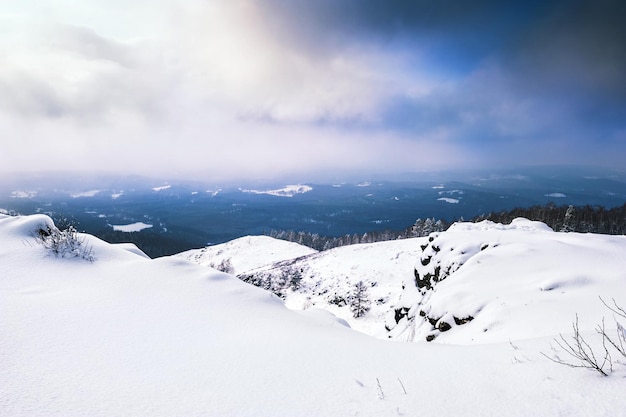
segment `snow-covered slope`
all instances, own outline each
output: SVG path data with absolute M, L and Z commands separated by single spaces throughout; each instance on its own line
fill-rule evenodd
M 181 253 L 174 256 L 205 266 L 210 266 L 214 268 L 231 266 L 229 272 L 233 274 L 243 273 L 260 267 L 273 264 L 277 262 L 309 255 L 318 252 L 310 248 L 295 243 L 264 236 L 246 236 L 225 243 L 187 251 Z
M 202 257 L 185 256 L 193 262 L 217 265 L 226 258 L 237 266 L 235 273 L 240 279 L 273 292 L 283 298 L 288 307 L 298 310 L 314 307 L 325 309 L 348 322 L 352 328 L 377 337 L 411 341 L 429 341 L 459 343 L 506 341 L 512 338 L 529 338 L 568 332 L 575 314 L 588 318 L 586 326 L 592 329 L 605 312 L 599 297 L 609 301 L 613 298 L 626 305 L 626 237 L 554 232 L 543 223 L 518 219 L 508 226 L 485 221 L 480 223 L 457 223 L 446 232 L 433 234 L 429 237 L 346 246 L 308 255 L 302 246 L 266 237 L 249 237 L 201 250 Z M 355 286 L 361 280 L 366 286 L 369 311 L 356 319 L 350 307 Z M 546 310 L 554 320 L 545 320 Z
M 592 328 L 607 313 L 599 298 L 609 301 L 613 298 L 622 305 L 626 304 L 626 236 L 611 236 L 594 234 L 556 233 L 542 223 L 517 218 L 509 225 L 496 224 L 489 221 L 478 223 L 457 223 L 445 232 L 432 234 L 426 244 L 415 267 L 414 276 L 406 280 L 400 299 L 387 319 L 387 327 L 391 329 L 390 336 L 404 340 L 432 340 L 451 343 L 500 342 L 515 338 L 529 338 L 569 331 L 576 313 L 585 321 L 584 327 Z
M 173 257 L 150 260 L 131 247 L 108 244 L 90 236 L 80 236 L 93 251 L 94 260 L 56 257 L 35 241 L 39 230 L 52 225 L 49 217 L 40 215 L 25 217 L 0 216 L 0 415 L 13 416 L 392 416 L 451 416 L 466 415 L 495 416 L 562 415 L 626 416 L 626 399 L 623 395 L 626 367 L 618 364 L 608 379 L 592 372 L 556 365 L 539 353 L 549 350 L 550 337 L 519 341 L 513 333 L 512 342 L 463 346 L 382 341 L 355 332 L 327 313 L 313 309 L 298 313 L 286 308 L 278 298 L 226 274 Z M 586 287 L 591 303 L 603 285 L 599 278 Z M 538 304 L 547 322 L 561 319 L 550 314 L 555 305 Z
M 415 261 L 421 252 L 419 243 L 425 240 L 417 238 L 366 244 L 349 245 L 293 259 L 288 259 L 245 271 L 238 272 L 238 277 L 243 280 L 273 291 L 283 297 L 288 307 L 298 310 L 314 307 L 325 309 L 348 322 L 352 328 L 374 336 L 385 338 L 387 333 L 384 326 L 385 318 L 402 291 L 401 285 L 404 278 L 411 275 Z M 359 318 L 355 318 L 350 308 L 352 298 L 357 282 L 363 282 L 367 289 L 364 294 L 368 301 L 369 311 Z M 232 253 L 233 259 L 247 258 L 248 254 L 244 252 Z

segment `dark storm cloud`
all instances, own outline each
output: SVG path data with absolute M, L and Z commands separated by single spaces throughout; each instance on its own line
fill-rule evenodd
M 481 86 L 484 95 L 492 95 L 488 90 L 505 88 L 510 96 L 501 100 L 530 100 L 539 112 L 544 100 L 546 107 L 565 105 L 574 123 L 579 124 L 584 120 L 619 124 L 625 119 L 626 78 L 626 1 L 534 1 L 518 2 L 484 1 L 463 2 L 459 1 L 338 1 L 270 0 L 269 12 L 281 30 L 287 30 L 292 39 L 303 47 L 330 54 L 355 44 L 376 44 L 382 47 L 402 48 L 404 53 L 420 55 L 420 66 L 460 82 L 454 97 L 434 93 L 435 104 L 446 107 L 430 108 L 402 97 L 391 105 L 389 122 L 399 127 L 419 125 L 419 120 L 435 115 L 430 120 L 454 124 L 463 103 L 475 104 L 476 99 L 468 99 L 468 95 L 482 94 L 465 80 L 487 63 L 503 72 L 501 79 Z M 496 107 L 499 103 L 483 101 L 482 105 Z M 404 123 L 400 119 L 403 113 L 409 118 Z
M 268 18 L 278 26 L 289 31 L 292 37 L 312 47 L 317 44 L 335 47 L 339 42 L 387 42 L 400 37 L 406 42 L 430 46 L 434 55 L 450 55 L 459 54 L 465 57 L 478 59 L 491 49 L 500 47 L 545 9 L 544 2 L 512 2 L 508 4 L 496 1 L 386 1 L 382 0 L 362 1 L 355 0 L 310 2 L 305 0 L 269 0 Z M 443 47 L 445 51 L 433 49 Z
M 576 125 L 592 127 L 623 126 L 626 119 L 626 26 L 623 21 L 626 16 L 626 3 L 611 1 L 575 2 L 560 5 L 530 34 L 522 40 L 517 54 L 507 54 L 505 64 L 507 69 L 517 76 L 519 93 L 543 97 L 547 100 L 555 101 L 569 109 L 572 120 Z

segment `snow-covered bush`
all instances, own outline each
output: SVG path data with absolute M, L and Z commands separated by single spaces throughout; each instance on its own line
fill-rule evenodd
M 69 225 L 65 230 L 60 230 L 54 226 L 46 225 L 36 230 L 36 240 L 40 243 L 49 251 L 57 257 L 66 258 L 75 257 L 79 257 L 93 263 L 95 259 L 92 247 L 85 244 L 85 239 L 79 236 L 79 233 L 73 225 Z
M 297 291 L 300 287 L 302 276 L 302 271 L 288 264 L 280 267 L 275 270 L 253 272 L 248 274 L 240 274 L 236 277 L 243 281 L 263 289 L 270 291 L 279 297 L 285 299 L 288 290 Z
M 233 274 L 234 272 L 235 271 L 230 258 L 226 258 L 228 259 L 223 259 L 217 266 L 211 262 L 210 266 L 219 271 L 224 272 L 229 274 Z

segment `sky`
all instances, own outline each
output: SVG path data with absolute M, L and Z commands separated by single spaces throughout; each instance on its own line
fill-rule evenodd
M 261 0 L 83 0 L 0 0 L 0 171 L 99 170 L 156 175 L 172 175 L 209 178 L 253 178 L 298 177 L 357 172 L 388 174 L 464 168 L 497 168 L 527 165 L 588 165 L 622 168 L 626 154 L 626 8 L 624 1 L 523 1 Z

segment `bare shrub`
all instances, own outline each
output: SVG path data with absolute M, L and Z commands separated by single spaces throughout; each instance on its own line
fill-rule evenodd
M 616 329 L 616 336 L 611 336 L 607 334 L 603 325 L 602 330 L 602 335 L 605 340 L 622 356 L 626 359 L 626 329 L 615 317 Z M 609 305 L 601 298 L 600 299 L 603 304 L 611 311 L 615 314 L 621 317 L 626 319 L 626 310 L 618 305 L 614 298 L 613 300 L 613 306 Z
M 66 258 L 79 257 L 93 263 L 95 259 L 92 247 L 85 244 L 85 238 L 80 236 L 74 225 L 69 225 L 64 231 L 52 226 L 47 225 L 41 228 L 36 231 L 36 238 L 39 243 L 56 257 Z
M 569 359 L 562 359 L 556 353 L 553 358 L 547 355 L 542 352 L 541 354 L 556 363 L 570 367 L 577 368 L 586 368 L 596 371 L 604 376 L 608 376 L 613 370 L 614 363 L 611 354 L 610 348 L 626 359 L 626 330 L 622 324 L 615 317 L 616 329 L 616 335 L 609 334 L 606 329 L 604 317 L 596 329 L 596 333 L 601 336 L 602 346 L 601 350 L 597 347 L 595 351 L 580 333 L 578 322 L 578 314 L 572 326 L 573 330 L 573 334 L 569 340 L 561 334 L 553 341 L 559 346 L 560 350 L 568 355 Z M 605 307 L 618 316 L 626 319 L 626 310 L 622 307 L 613 299 L 613 305 L 610 305 L 600 298 Z

